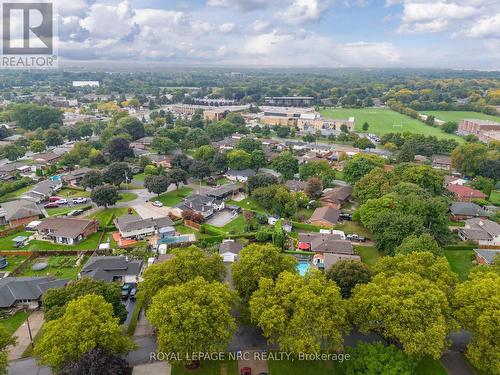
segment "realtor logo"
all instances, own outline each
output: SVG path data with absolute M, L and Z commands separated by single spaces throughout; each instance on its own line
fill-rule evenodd
M 55 28 L 53 4 L 49 2 L 2 2 L 2 24 L 1 28 L 2 34 L 2 67 L 29 68 L 48 68 L 55 67 L 56 57 L 54 54 L 54 28 Z

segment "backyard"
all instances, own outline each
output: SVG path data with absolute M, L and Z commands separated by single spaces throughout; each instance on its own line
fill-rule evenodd
M 58 197 L 69 198 L 86 197 L 90 197 L 90 192 L 86 191 L 82 189 L 71 188 L 67 187 L 62 189 L 58 192 L 56 193 Z
M 84 240 L 75 245 L 66 245 L 56 244 L 50 241 L 40 240 L 33 240 L 29 241 L 28 245 L 21 248 L 16 248 L 13 239 L 18 236 L 23 236 L 30 237 L 34 232 L 23 231 L 10 235 L 6 237 L 0 238 L 0 250 L 73 250 L 95 250 L 98 246 L 101 232 L 94 233 Z
M 24 261 L 27 259 L 27 256 L 7 256 L 6 259 L 7 257 L 8 266 L 4 268 L 0 270 L 0 271 L 5 272 L 11 272 L 16 268 Z
M 33 188 L 33 185 L 30 185 L 17 190 L 7 193 L 0 197 L 0 202 L 4 202 L 12 200 L 18 198 L 23 195 L 29 191 Z
M 114 218 L 117 217 L 127 214 L 129 210 L 130 209 L 126 207 L 122 207 L 120 208 L 105 208 L 98 211 L 91 215 L 91 218 L 98 220 L 102 228 L 110 225 L 112 225 Z
M 466 280 L 471 269 L 473 268 L 474 252 L 473 250 L 465 249 L 452 250 L 450 249 L 445 249 L 444 254 L 448 261 L 450 265 L 451 270 L 458 274 L 460 281 Z
M 4 330 L 9 334 L 7 335 L 12 336 L 17 329 L 23 324 L 27 317 L 28 313 L 24 311 L 19 311 L 9 317 L 0 319 L 0 326 L 4 328 Z
M 81 267 L 76 266 L 77 256 L 51 256 L 47 258 L 37 258 L 30 260 L 28 265 L 24 271 L 17 276 L 31 277 L 40 276 L 49 276 L 61 279 L 76 279 Z M 39 271 L 32 270 L 31 268 L 34 264 L 47 261 L 48 267 Z
M 489 200 L 493 205 L 500 206 L 500 190 L 493 190 L 490 195 Z
M 380 135 L 397 132 L 401 133 L 406 132 L 421 134 L 428 136 L 435 136 L 439 138 L 453 138 L 457 140 L 461 140 L 461 138 L 444 132 L 438 128 L 427 125 L 420 121 L 401 114 L 392 110 L 383 108 L 344 109 L 330 108 L 319 111 L 324 117 L 333 119 L 355 117 L 355 130 L 363 133 L 362 126 L 366 121 L 369 125 L 368 133 L 372 133 Z
M 233 205 L 238 206 L 246 210 L 254 211 L 263 214 L 267 214 L 267 211 L 257 202 L 252 198 L 248 197 L 240 201 L 229 200 L 227 201 L 227 205 Z
M 158 201 L 162 202 L 164 206 L 171 207 L 181 202 L 185 198 L 190 195 L 193 189 L 188 187 L 182 187 L 175 190 L 161 195 L 158 197 L 154 197 L 149 200 L 154 201 Z
M 495 121 L 500 122 L 500 116 L 490 115 L 478 112 L 466 111 L 423 111 L 422 113 L 426 115 L 431 115 L 440 120 L 446 121 L 450 121 L 459 122 L 463 119 L 478 119 Z
M 369 266 L 373 266 L 375 263 L 382 255 L 375 247 L 365 246 L 354 246 L 354 248 L 358 253 L 361 257 L 362 261 L 363 262 Z

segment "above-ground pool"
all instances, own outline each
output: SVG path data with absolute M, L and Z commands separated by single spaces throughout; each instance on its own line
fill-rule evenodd
M 304 276 L 307 272 L 310 266 L 309 262 L 300 261 L 296 266 L 296 268 L 301 276 Z

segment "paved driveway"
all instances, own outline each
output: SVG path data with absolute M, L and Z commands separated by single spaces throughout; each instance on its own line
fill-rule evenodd
M 15 346 L 10 346 L 8 349 L 8 360 L 10 361 L 20 359 L 22 355 L 31 343 L 27 321 L 18 328 L 14 334 L 16 338 L 17 342 Z M 44 319 L 43 312 L 39 311 L 32 312 L 28 317 L 31 329 L 32 337 L 36 335 L 44 323 Z
M 158 207 L 154 206 L 149 202 L 142 203 L 133 205 L 132 204 L 132 208 L 136 211 L 139 216 L 144 219 L 149 218 L 158 218 L 168 216 L 169 212 L 170 212 L 169 208 L 165 207 Z
M 218 227 L 222 227 L 227 224 L 235 218 L 239 214 L 233 212 L 229 210 L 223 210 L 213 214 L 207 221 L 207 225 L 208 224 Z

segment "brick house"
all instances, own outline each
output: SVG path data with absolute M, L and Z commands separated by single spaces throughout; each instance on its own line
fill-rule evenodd
M 99 228 L 99 223 L 95 220 L 90 220 L 68 217 L 51 217 L 46 219 L 40 224 L 38 225 L 36 229 L 39 235 L 44 239 L 52 240 L 54 243 L 72 245 L 76 244 L 84 240 L 91 235 L 97 232 Z

